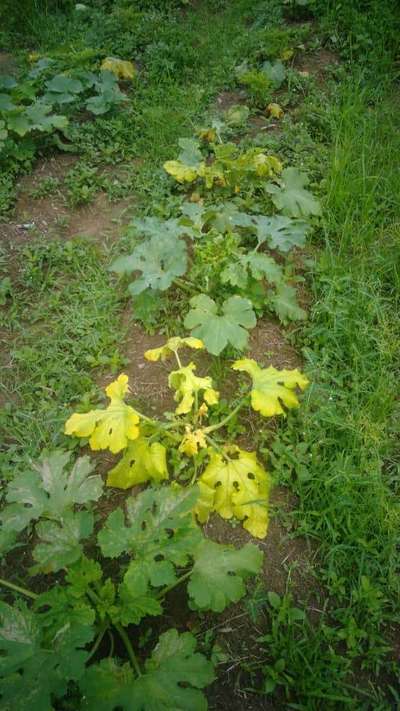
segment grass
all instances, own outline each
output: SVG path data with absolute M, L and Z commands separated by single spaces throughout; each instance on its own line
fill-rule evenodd
M 337 91 L 327 108 L 334 140 L 328 161 L 325 187 L 323 243 L 310 276 L 314 299 L 310 322 L 303 333 L 303 351 L 313 383 L 306 406 L 274 447 L 273 462 L 283 481 L 299 496 L 297 508 L 292 512 L 296 533 L 314 539 L 317 555 L 316 579 L 324 584 L 323 611 L 316 625 L 301 624 L 290 644 L 291 627 L 284 623 L 273 659 L 276 664 L 278 654 L 289 658 L 284 669 L 292 681 L 279 681 L 286 690 L 290 708 L 318 709 L 322 699 L 329 709 L 341 702 L 352 708 L 391 708 L 398 702 L 392 646 L 398 634 L 399 556 L 399 449 L 400 235 L 398 226 L 400 183 L 398 171 L 399 125 L 396 96 L 386 92 L 376 101 L 376 84 L 365 83 L 355 72 Z M 335 674 L 327 685 L 333 654 Z M 312 669 L 312 685 L 307 681 Z
M 289 120 L 279 145 L 293 161 L 296 155 L 318 177 L 322 174 L 323 222 L 307 281 L 314 300 L 308 324 L 296 336 L 313 383 L 300 414 L 291 416 L 272 447 L 271 460 L 277 479 L 297 495 L 297 504 L 289 516 L 294 536 L 306 536 L 315 546 L 315 595 L 319 597 L 317 614 L 307 615 L 289 593 L 280 599 L 268 596 L 264 585 L 254 593 L 257 630 L 262 611 L 264 657 L 244 667 L 255 692 L 271 695 L 280 706 L 308 711 L 321 708 L 388 709 L 400 704 L 392 649 L 400 624 L 398 568 L 400 467 L 399 436 L 400 251 L 398 159 L 400 144 L 398 97 L 392 93 L 392 66 L 389 48 L 377 61 L 377 53 L 384 48 L 382 23 L 377 29 L 377 49 L 370 45 L 369 23 L 357 12 L 356 32 L 346 46 L 345 56 L 358 61 L 343 70 L 340 83 L 327 94 L 318 92 L 302 108 L 303 123 L 297 128 Z M 83 241 L 47 242 L 39 236 L 17 252 L 17 276 L 2 324 L 12 355 L 4 364 L 3 398 L 9 402 L 0 413 L 6 448 L 1 460 L 5 478 L 43 448 L 63 444 L 62 425 L 71 403 L 84 407 L 97 395 L 95 380 L 100 368 L 115 371 L 123 364 L 123 332 L 121 318 L 124 302 L 107 270 L 109 256 L 104 248 Z M 140 27 L 147 72 L 133 92 L 130 108 L 124 115 L 71 127 L 71 135 L 83 159 L 69 178 L 71 203 L 78 203 L 96 184 L 96 167 L 108 162 L 127 162 L 135 167 L 127 192 L 134 191 L 139 211 L 164 213 L 166 208 L 167 179 L 162 176 L 161 163 L 175 155 L 178 137 L 191 135 L 221 86 L 234 87 L 233 65 L 257 45 L 253 34 L 246 32 L 251 3 L 235 2 L 218 12 L 207 3 L 182 13 L 170 13 L 162 25 L 152 13 Z M 121 42 L 133 41 L 128 26 L 117 32 L 121 18 L 105 22 L 104 46 L 111 51 Z M 324 22 L 339 33 L 351 24 L 348 16 L 330 10 Z M 64 42 L 82 46 L 82 29 L 73 18 L 65 31 Z M 47 26 L 32 28 L 46 48 L 60 41 L 60 29 L 52 35 Z M 268 13 L 279 18 L 279 3 L 272 2 Z

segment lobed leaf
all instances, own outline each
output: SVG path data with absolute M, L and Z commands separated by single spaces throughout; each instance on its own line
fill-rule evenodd
M 271 366 L 264 369 L 259 366 L 254 359 L 243 359 L 235 362 L 231 367 L 235 370 L 248 373 L 251 376 L 253 384 L 251 392 L 251 403 L 254 410 L 259 412 L 264 416 L 269 417 L 277 415 L 285 415 L 285 411 L 284 407 L 291 409 L 299 407 L 299 402 L 295 390 L 298 389 L 303 390 L 308 386 L 309 381 L 298 369 L 290 370 L 285 369 L 280 371 Z

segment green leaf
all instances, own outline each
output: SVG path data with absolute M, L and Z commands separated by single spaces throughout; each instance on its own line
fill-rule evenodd
M 83 674 L 88 653 L 82 649 L 94 637 L 94 629 L 83 625 L 73 625 L 61 620 L 56 633 L 51 639 L 45 639 L 38 623 L 38 616 L 22 605 L 12 607 L 0 601 L 0 673 L 1 677 L 0 700 L 2 711 L 53 711 L 53 697 L 60 697 L 66 692 L 69 680 L 78 681 Z
M 308 223 L 302 220 L 294 220 L 287 217 L 278 215 L 269 217 L 258 215 L 253 217 L 256 228 L 257 239 L 260 245 L 267 240 L 270 249 L 277 249 L 282 252 L 287 252 L 294 247 L 304 247 L 306 236 L 309 227 Z
M 309 182 L 308 176 L 292 166 L 284 170 L 281 175 L 281 186 L 270 183 L 266 186 L 266 190 L 272 195 L 272 200 L 276 207 L 286 215 L 297 218 L 304 217 L 311 215 L 321 215 L 321 210 L 320 203 L 309 191 L 305 189 Z
M 274 83 L 277 88 L 284 82 L 286 75 L 286 70 L 284 64 L 279 60 L 274 62 L 266 61 L 262 66 L 262 71 L 270 81 Z
M 47 91 L 54 93 L 65 94 L 80 94 L 83 90 L 83 85 L 79 80 L 73 79 L 62 74 L 60 74 L 55 76 L 50 80 L 46 82 L 46 87 Z
M 103 485 L 101 477 L 97 475 L 91 475 L 93 467 L 88 457 L 79 458 L 69 471 L 66 469 L 72 454 L 60 451 L 56 451 L 44 457 L 31 470 L 19 474 L 10 482 L 6 496 L 7 501 L 10 505 L 5 507 L 1 513 L 0 517 L 4 530 L 20 532 L 32 521 L 44 516 L 60 519 L 76 504 L 81 505 L 99 499 L 102 493 Z
M 178 156 L 178 160 L 186 165 L 195 167 L 199 165 L 202 160 L 202 154 L 199 147 L 200 145 L 197 140 L 185 138 L 182 138 L 177 141 L 181 149 L 181 150 Z
M 119 509 L 111 513 L 98 535 L 98 542 L 103 554 L 108 557 L 116 557 L 128 551 L 133 558 L 124 577 L 124 585 L 134 594 L 145 594 L 150 584 L 154 587 L 168 585 L 176 579 L 174 566 L 184 566 L 201 538 L 201 532 L 193 522 L 191 513 L 198 495 L 197 491 L 193 489 L 176 490 L 166 487 L 158 490 L 147 489 L 138 496 L 127 500 L 127 515 L 130 525 L 126 526 L 123 512 Z
M 254 278 L 258 280 L 265 278 L 269 283 L 276 284 L 280 284 L 283 278 L 283 273 L 282 268 L 271 256 L 261 253 L 251 253 L 242 257 L 242 264 L 244 269 L 248 268 Z
M 79 597 L 84 596 L 88 588 L 91 584 L 99 582 L 102 578 L 102 570 L 99 563 L 83 556 L 79 561 L 69 568 L 66 576 L 66 580 L 73 591 L 74 597 Z
M 138 245 L 130 256 L 120 257 L 112 264 L 111 269 L 120 275 L 139 271 L 143 274 L 129 285 L 129 291 L 136 296 L 149 287 L 155 290 L 163 291 L 169 288 L 176 277 L 181 276 L 185 273 L 187 266 L 187 252 L 186 245 L 182 240 L 163 235 L 149 240 Z
M 173 218 L 165 220 L 155 217 L 147 217 L 140 219 L 135 219 L 131 221 L 130 226 L 132 228 L 138 233 L 152 238 L 159 239 L 164 237 L 171 238 L 172 243 L 174 243 L 175 239 L 186 235 L 193 236 L 195 234 L 191 228 L 181 222 L 183 221 Z
M 202 610 L 211 610 L 215 612 L 222 612 L 229 604 L 238 602 L 246 592 L 244 581 L 247 577 L 258 573 L 262 565 L 263 555 L 259 548 L 249 543 L 237 550 L 231 546 L 221 545 L 209 540 L 203 540 L 195 554 L 195 562 L 188 586 L 188 591 L 195 608 Z
M 40 521 L 36 527 L 36 532 L 41 540 L 33 550 L 33 558 L 38 564 L 31 569 L 31 574 L 55 572 L 66 567 L 77 561 L 81 556 L 83 551 L 80 541 L 90 536 L 93 530 L 94 519 L 92 513 L 85 511 L 74 512 L 68 512 L 64 515 L 61 523 L 50 521 Z
M 200 690 L 215 680 L 213 666 L 202 654 L 195 652 L 196 638 L 188 632 L 180 634 L 174 628 L 161 635 L 152 656 L 146 662 L 144 675 L 135 679 L 129 665 L 119 666 L 112 660 L 103 660 L 100 664 L 94 665 L 88 669 L 85 676 L 79 683 L 84 696 L 82 711 L 112 711 L 118 707 L 126 711 L 207 711 L 207 701 Z
M 191 309 L 187 315 L 184 322 L 185 327 L 191 330 L 192 335 L 202 340 L 210 353 L 218 356 L 229 343 L 237 349 L 242 350 L 246 347 L 248 339 L 247 329 L 253 328 L 256 324 L 256 318 L 249 300 L 237 296 L 233 296 L 223 302 L 220 314 L 217 304 L 205 294 L 201 294 L 190 299 Z
M 35 602 L 35 610 L 40 611 L 40 621 L 42 626 L 46 629 L 46 633 L 52 637 L 56 634 L 60 626 L 60 619 L 64 624 L 90 626 L 94 624 L 96 615 L 94 610 L 90 604 L 83 599 L 75 597 L 72 590 L 69 586 L 55 586 L 48 591 L 39 595 Z
M 9 111 L 13 110 L 17 108 L 13 102 L 11 100 L 10 96 L 7 94 L 0 93 L 0 111 Z
M 250 110 L 248 106 L 241 104 L 231 106 L 224 114 L 224 118 L 227 125 L 236 127 L 241 126 L 246 123 L 250 113 Z
M 22 137 L 29 131 L 31 126 L 30 122 L 25 114 L 21 112 L 14 112 L 14 114 L 9 114 L 7 117 L 7 126 L 8 130 L 13 132 Z
M 0 77 L 0 90 L 4 90 L 4 89 L 8 90 L 12 89 L 17 86 L 17 82 L 13 76 L 9 75 L 3 75 L 1 76 Z
M 290 321 L 303 320 L 307 318 L 307 312 L 298 305 L 296 293 L 296 289 L 288 284 L 282 283 L 277 285 L 276 293 L 270 292 L 269 295 L 269 301 L 272 307 L 283 324 L 286 324 Z
M 201 532 L 193 521 L 192 510 L 198 495 L 196 490 L 164 488 L 154 491 L 149 489 L 127 502 L 128 519 L 131 525 L 127 527 L 123 513 L 120 508 L 110 514 L 105 525 L 98 535 L 98 542 L 103 554 L 108 557 L 116 557 L 126 552 L 130 553 L 132 558 L 119 589 L 118 606 L 113 616 L 125 625 L 132 623 L 137 625 L 145 615 L 157 615 L 161 613 L 161 607 L 152 589 L 168 585 L 176 581 L 175 566 L 185 566 L 201 540 Z

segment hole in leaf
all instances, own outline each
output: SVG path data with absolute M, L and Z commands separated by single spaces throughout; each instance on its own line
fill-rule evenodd
M 158 554 L 154 557 L 154 561 L 156 562 L 160 562 L 164 560 L 164 556 L 162 554 Z
M 142 521 L 141 525 L 141 529 L 144 531 L 145 529 L 146 531 L 147 525 L 145 521 Z
M 166 534 L 169 539 L 173 537 L 174 533 L 173 529 L 166 529 Z
M 250 472 L 247 474 L 247 478 L 253 480 L 255 479 L 255 477 L 254 473 Z

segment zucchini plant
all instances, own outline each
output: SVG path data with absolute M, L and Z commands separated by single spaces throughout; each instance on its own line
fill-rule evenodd
M 276 314 L 283 324 L 306 318 L 306 313 L 297 301 L 296 280 L 290 255 L 295 248 L 303 248 L 312 225 L 311 221 L 320 215 L 320 204 L 308 189 L 308 177 L 293 167 L 284 168 L 275 156 L 266 155 L 259 147 L 242 152 L 235 144 L 209 144 L 206 150 L 198 140 L 181 139 L 178 160 L 168 161 L 163 166 L 185 193 L 178 215 L 163 220 L 158 217 L 147 217 L 133 220 L 128 232 L 135 242 L 133 251 L 116 259 L 110 268 L 118 274 L 135 276 L 128 288 L 139 311 L 141 304 L 172 288 L 188 296 L 190 309 L 184 319 L 184 325 L 203 340 L 210 353 L 217 356 L 229 344 L 243 351 L 248 339 L 247 331 L 255 326 L 257 317 L 269 311 Z

